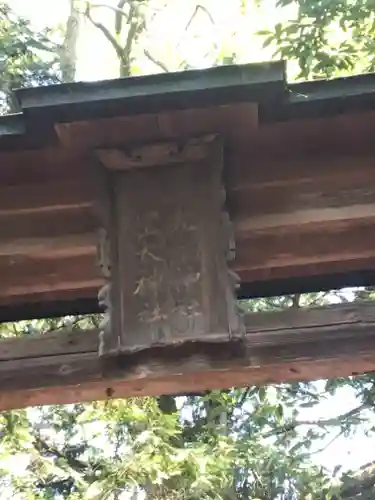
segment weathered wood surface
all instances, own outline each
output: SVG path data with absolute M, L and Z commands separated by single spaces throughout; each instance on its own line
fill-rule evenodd
M 108 169 L 101 204 L 105 213 L 100 219 L 104 224 L 105 234 L 100 243 L 100 262 L 103 273 L 108 282 L 100 291 L 100 302 L 106 309 L 100 348 L 100 355 L 114 355 L 156 345 L 171 345 L 189 340 L 224 341 L 243 334 L 243 330 L 236 303 L 236 291 L 237 277 L 228 269 L 227 262 L 234 259 L 234 232 L 226 207 L 226 193 L 222 182 L 223 154 L 222 142 L 216 135 L 189 139 L 180 143 L 157 143 L 135 148 L 126 152 L 100 151 L 99 156 L 103 164 L 102 169 Z
M 243 282 L 269 281 L 280 279 L 375 269 L 375 187 L 374 183 L 375 145 L 371 132 L 375 125 L 375 112 L 371 111 L 328 118 L 266 125 L 259 123 L 256 106 L 247 103 L 201 110 L 189 110 L 58 125 L 61 146 L 40 151 L 0 152 L 0 277 L 0 307 L 50 301 L 52 311 L 54 304 L 67 299 L 96 299 L 97 291 L 104 282 L 97 269 L 95 239 L 97 223 L 93 207 L 96 192 L 90 181 L 93 171 L 94 153 L 90 149 L 121 151 L 129 145 L 161 140 L 169 141 L 207 133 L 219 133 L 224 140 L 225 159 L 224 176 L 230 215 L 234 224 L 236 240 L 236 258 L 232 266 Z M 25 317 L 20 307 L 18 317 Z M 11 317 L 4 314 L 0 319 L 5 320 Z
M 246 314 L 246 334 L 243 343 L 230 342 L 225 345 L 201 343 L 191 343 L 173 348 L 157 348 L 124 356 L 110 372 L 98 357 L 98 331 L 59 331 L 41 336 L 1 340 L 0 345 L 0 410 L 45 404 L 60 404 L 81 401 L 99 400 L 115 397 L 139 396 L 163 394 L 179 394 L 191 391 L 296 380 L 308 380 L 350 375 L 375 370 L 375 302 L 341 305 L 305 310 L 290 309 L 283 312 Z
M 175 165 L 186 163 L 190 163 L 201 162 L 207 159 L 207 144 L 215 139 L 215 136 L 208 136 L 205 140 L 201 138 L 194 138 L 184 141 L 179 144 L 175 141 L 169 142 L 168 141 L 149 144 L 131 148 L 130 151 L 110 148 L 106 149 L 97 149 L 96 153 L 101 162 L 110 170 L 115 171 L 121 171 L 158 166 Z

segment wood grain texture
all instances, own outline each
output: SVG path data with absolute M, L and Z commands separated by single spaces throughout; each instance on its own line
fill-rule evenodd
M 242 332 L 235 303 L 235 284 L 226 262 L 233 257 L 233 238 L 230 221 L 225 211 L 225 194 L 222 182 L 222 143 L 216 136 L 205 136 L 178 143 L 156 143 L 116 155 L 99 155 L 110 173 L 103 185 L 107 194 L 106 213 L 103 217 L 108 249 L 103 240 L 100 246 L 101 264 L 110 283 L 100 291 L 100 300 L 110 316 L 110 329 L 107 321 L 103 328 L 104 347 L 99 350 L 104 355 L 115 355 L 120 352 L 133 351 L 154 345 L 177 344 L 189 340 L 224 341 Z M 110 262 L 110 273 L 108 265 L 102 265 L 106 261 Z
M 181 138 L 185 139 L 192 136 L 214 133 L 232 137 L 239 135 L 245 136 L 258 128 L 258 108 L 257 104 L 245 102 L 245 103 L 172 111 L 167 111 L 157 114 L 149 114 L 91 121 L 85 121 L 56 124 L 56 129 L 61 141 L 62 145 L 72 150 L 77 150 L 106 147 L 123 147 L 125 142 L 130 145 L 146 143 L 151 141 Z
M 120 171 L 142 168 L 171 165 L 178 165 L 184 163 L 201 162 L 205 160 L 207 156 L 207 144 L 211 142 L 215 139 L 214 135 L 203 138 L 199 137 L 179 142 L 165 141 L 134 147 L 129 150 L 115 149 L 97 149 L 95 152 L 99 159 L 109 170 Z
M 256 105 L 240 104 L 203 109 L 194 109 L 59 125 L 60 147 L 50 147 L 43 150 L 0 152 L 0 276 L 0 304 L 30 303 L 54 297 L 50 302 L 65 301 L 69 289 L 72 297 L 94 298 L 92 282 L 103 283 L 97 273 L 94 238 L 98 225 L 97 213 L 93 207 L 98 194 L 92 183 L 97 160 L 93 149 L 125 152 L 136 151 L 145 162 L 145 145 L 151 141 L 183 142 L 201 134 L 219 134 L 224 144 L 224 183 L 227 191 L 228 211 L 234 224 L 237 256 L 231 267 L 244 282 L 261 281 L 265 283 L 278 278 L 319 276 L 334 271 L 342 273 L 374 268 L 375 188 L 374 184 L 375 146 L 371 132 L 375 125 L 375 111 L 369 111 L 324 118 L 269 124 L 259 122 Z M 133 167 L 140 159 L 132 157 Z
M 109 369 L 97 356 L 98 344 L 98 331 L 59 331 L 41 336 L 1 340 L 0 345 L 0 387 L 6 389 L 0 389 L 0 410 L 43 404 L 59 404 L 139 395 L 178 394 L 191 391 L 295 380 L 310 380 L 355 374 L 375 370 L 375 311 L 374 302 L 358 304 L 341 305 L 305 310 L 292 309 L 281 312 L 246 314 L 246 335 L 242 342 L 231 341 L 223 345 L 218 344 L 188 342 L 182 346 L 152 348 L 124 356 Z

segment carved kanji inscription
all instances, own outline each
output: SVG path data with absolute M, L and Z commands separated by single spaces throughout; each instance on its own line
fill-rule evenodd
M 110 268 L 110 306 L 106 306 L 111 317 L 110 332 L 104 336 L 102 354 L 110 354 L 146 348 L 157 345 L 172 344 L 190 341 L 223 341 L 234 335 L 241 334 L 241 322 L 238 317 L 235 304 L 235 282 L 227 267 L 227 260 L 233 257 L 233 238 L 230 221 L 224 209 L 225 198 L 221 180 L 221 145 L 216 140 L 201 143 L 204 150 L 197 161 L 179 162 L 138 169 L 117 169 L 111 172 L 112 189 L 110 235 L 106 242 L 110 242 L 110 264 L 106 264 L 105 269 Z

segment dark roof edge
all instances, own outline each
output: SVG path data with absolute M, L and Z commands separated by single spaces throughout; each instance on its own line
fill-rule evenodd
M 12 136 L 17 135 L 21 135 L 25 134 L 26 130 L 25 118 L 22 112 L 18 113 L 2 116 L 0 116 L 0 137 L 12 135 Z
M 287 85 L 285 74 L 285 62 L 274 62 L 239 65 L 221 66 L 206 69 L 126 78 L 96 82 L 80 82 L 68 84 L 61 84 L 16 90 L 15 95 L 21 107 L 22 113 L 0 117 L 0 149 L 5 150 L 39 148 L 57 142 L 53 123 L 95 119 L 108 117 L 155 113 L 166 110 L 196 108 L 241 102 L 258 102 L 260 123 L 319 118 L 349 112 L 375 109 L 375 73 L 325 80 L 317 80 Z
M 163 110 L 210 106 L 245 101 L 253 102 L 282 101 L 287 98 L 287 91 L 284 61 L 239 65 L 221 66 L 205 69 L 117 79 L 97 82 L 81 82 L 15 90 L 15 95 L 23 111 L 28 115 L 36 114 L 50 117 L 53 122 L 60 122 L 145 113 L 155 113 Z
M 319 118 L 342 113 L 356 111 L 375 109 L 375 73 L 364 74 L 323 80 L 314 80 L 306 82 L 290 84 L 288 88 L 289 93 L 287 101 L 280 102 L 278 106 L 264 104 L 260 110 L 260 120 L 268 122 L 279 121 L 287 121 L 297 119 L 304 119 Z

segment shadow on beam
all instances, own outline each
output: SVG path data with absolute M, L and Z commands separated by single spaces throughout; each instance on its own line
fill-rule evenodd
M 94 314 L 101 312 L 97 302 L 97 296 L 91 297 L 57 301 L 45 301 L 16 304 L 7 306 L 4 305 L 0 306 L 0 323 L 12 322 L 24 320 L 50 318 L 57 318 L 65 316 L 72 316 Z
M 305 277 L 299 277 L 266 281 L 258 281 L 250 283 L 242 283 L 238 295 L 238 299 L 246 299 L 261 298 L 286 295 L 298 293 L 308 293 L 321 292 L 340 289 L 350 287 L 364 287 L 375 285 L 375 269 L 373 270 L 364 270 L 352 272 L 338 273 Z
M 253 283 L 242 283 L 238 295 L 238 299 L 249 299 L 262 298 L 300 293 L 310 293 L 352 287 L 375 286 L 375 270 L 361 270 L 361 271 L 313 276 L 252 282 Z M 91 314 L 96 314 L 101 312 L 95 296 L 58 301 L 42 301 L 33 303 L 6 305 L 0 306 L 0 323 L 33 319 L 50 318 Z

